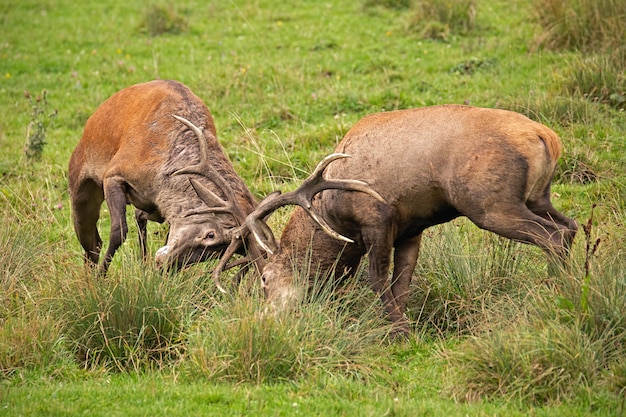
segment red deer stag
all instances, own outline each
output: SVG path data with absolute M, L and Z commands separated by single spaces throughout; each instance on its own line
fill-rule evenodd
M 322 232 L 303 210 L 296 208 L 282 234 L 280 245 L 263 268 L 262 284 L 270 303 L 279 306 L 289 302 L 302 291 L 293 284 L 293 263 L 311 259 L 312 267 L 299 270 L 353 272 L 364 255 L 369 255 L 369 277 L 372 289 L 379 294 L 397 332 L 406 334 L 410 330 L 404 315 L 410 282 L 418 256 L 422 232 L 428 227 L 450 221 L 459 216 L 466 216 L 479 227 L 516 241 L 532 244 L 544 249 L 551 261 L 565 261 L 577 229 L 576 222 L 557 211 L 550 202 L 550 184 L 561 150 L 560 139 L 552 130 L 515 112 L 456 105 L 442 106 L 380 113 L 365 117 L 351 129 L 335 150 L 352 156 L 333 163 L 326 171 L 328 177 L 359 179 L 383 196 L 385 203 L 366 194 L 327 190 L 317 197 L 313 206 L 333 230 L 352 239 L 355 244 L 345 244 Z M 267 240 L 258 225 L 277 206 L 263 204 L 248 216 L 247 223 L 261 242 Z M 388 272 L 393 262 L 393 274 L 389 281 Z
M 146 258 L 146 228 L 148 220 L 169 223 L 169 231 L 166 245 L 157 251 L 156 260 L 160 264 L 181 266 L 205 260 L 212 254 L 223 253 L 226 260 L 236 253 L 247 254 L 261 269 L 264 262 L 263 251 L 244 229 L 246 217 L 256 206 L 255 200 L 217 141 L 213 119 L 206 105 L 185 86 L 177 81 L 153 81 L 132 86 L 118 92 L 103 103 L 87 121 L 82 138 L 70 158 L 68 178 L 74 228 L 85 253 L 86 263 L 97 264 L 102 244 L 97 228 L 102 202 L 107 201 L 111 220 L 109 243 L 100 270 L 106 272 L 115 253 L 127 236 L 126 205 L 133 204 L 138 225 L 142 255 Z M 325 188 L 355 189 L 372 192 L 360 181 L 323 182 L 321 173 L 336 156 L 323 162 L 316 171 L 316 179 L 305 182 L 303 188 L 281 196 L 285 204 L 301 204 L 306 207 L 316 193 Z M 226 263 L 219 263 L 213 276 L 219 289 L 223 291 L 218 278 Z M 316 189 L 312 194 L 306 188 L 312 186 Z
M 106 199 L 111 219 L 109 244 L 101 266 L 101 272 L 106 272 L 115 252 L 127 236 L 126 205 L 130 203 L 136 208 L 135 215 L 138 224 L 142 255 L 146 257 L 146 225 L 148 220 L 169 223 L 169 231 L 166 245 L 157 252 L 157 263 L 182 265 L 203 261 L 212 253 L 223 251 L 231 241 L 227 231 L 237 226 L 257 204 L 247 187 L 234 170 L 232 164 L 217 141 L 213 119 L 206 105 L 184 85 L 178 82 L 159 80 L 136 85 L 123 89 L 104 102 L 87 121 L 82 138 L 70 158 L 68 178 L 74 228 L 85 253 L 86 262 L 98 264 L 102 241 L 96 228 L 102 202 Z M 196 189 L 202 186 L 205 201 L 209 201 L 209 207 L 198 197 Z M 199 136 L 189 126 L 202 130 Z

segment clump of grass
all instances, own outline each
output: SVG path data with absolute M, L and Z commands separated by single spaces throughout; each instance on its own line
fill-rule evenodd
M 57 114 L 56 110 L 48 114 L 48 109 L 47 90 L 42 90 L 42 92 L 34 98 L 27 90 L 23 95 L 29 100 L 31 107 L 31 119 L 28 125 L 24 150 L 25 155 L 29 158 L 39 158 L 43 151 L 46 141 L 47 130 L 50 125 Z
M 535 404 L 555 403 L 572 397 L 576 392 L 592 385 L 599 377 L 602 362 L 599 357 L 602 351 L 602 342 L 592 339 L 578 327 L 551 322 L 525 327 L 518 323 L 511 326 L 514 330 L 501 330 L 470 339 L 454 352 L 446 352 L 449 362 L 454 368 L 448 388 L 450 394 L 457 399 L 468 400 L 503 398 L 507 400 L 519 400 Z
M 64 345 L 61 322 L 54 317 L 43 307 L 42 296 L 40 291 L 41 281 L 51 270 L 46 263 L 47 243 L 32 223 L 23 223 L 12 217 L 14 214 L 5 209 L 2 216 L 5 220 L 0 227 L 0 377 L 11 378 L 17 375 L 22 375 L 24 371 L 37 370 L 58 373 L 70 363 L 70 356 Z
M 69 364 L 70 356 L 64 345 L 60 323 L 49 315 L 43 315 L 37 312 L 37 308 L 30 304 L 26 304 L 20 308 L 12 311 L 11 315 L 0 320 L 0 375 L 9 378 L 24 370 L 45 369 L 55 368 L 59 370 L 65 364 Z
M 185 329 L 197 306 L 196 302 L 204 293 L 196 285 L 196 280 L 184 273 L 164 275 L 135 262 L 123 262 L 122 270 L 110 271 L 106 278 L 94 276 L 88 272 L 76 276 L 64 286 L 56 301 L 58 314 L 64 318 L 67 324 L 65 330 L 69 341 L 79 360 L 88 365 L 112 366 L 122 371 L 163 366 L 178 358 L 184 347 L 182 343 L 185 336 Z M 207 297 L 206 302 L 210 302 L 211 298 Z
M 523 103 L 516 98 L 509 100 L 505 100 L 499 103 L 500 107 L 521 113 L 533 120 L 552 126 L 556 123 L 565 126 L 581 123 L 587 124 L 592 123 L 602 116 L 602 109 L 595 103 L 591 103 L 578 95 L 565 97 L 557 96 L 537 96 L 531 91 L 528 98 Z
M 248 382 L 259 384 L 290 380 L 296 381 L 308 376 L 324 374 L 363 378 L 368 378 L 380 368 L 380 364 L 372 362 L 372 352 L 379 348 L 389 329 L 384 323 L 375 308 L 355 310 L 346 307 L 346 303 L 354 307 L 355 300 L 367 298 L 371 295 L 361 287 L 362 291 L 348 291 L 342 295 L 327 291 L 318 292 L 314 299 L 310 298 L 298 305 L 297 309 L 281 311 L 271 310 L 262 298 L 255 295 L 244 295 L 217 305 L 207 311 L 189 334 L 189 348 L 186 363 L 191 374 L 210 378 L 217 381 Z
M 143 19 L 139 29 L 146 32 L 153 37 L 165 34 L 178 34 L 187 31 L 188 25 L 188 19 L 180 14 L 172 5 L 163 5 L 155 4 L 150 6 L 145 10 Z
M 556 49 L 576 49 L 585 51 L 610 50 L 616 47 L 621 47 L 626 40 L 626 3 L 621 0 L 536 0 L 534 9 L 536 17 L 543 30 L 537 41 L 538 45 Z
M 450 68 L 449 72 L 454 74 L 465 75 L 471 75 L 478 71 L 489 69 L 495 66 L 496 62 L 494 59 L 481 59 L 473 57 L 468 60 L 459 63 Z
M 523 296 L 526 287 L 532 284 L 536 277 L 544 271 L 545 259 L 543 253 L 488 232 L 481 231 L 465 219 L 458 220 L 428 230 L 424 235 L 422 251 L 417 266 L 416 273 L 419 279 L 414 280 L 409 303 L 409 314 L 430 331 L 434 330 L 443 335 L 464 334 L 475 332 L 487 325 L 491 316 L 498 306 L 509 305 L 513 310 Z M 533 262 L 538 263 L 539 267 L 533 267 Z
M 434 39 L 447 40 L 450 35 L 463 34 L 467 33 L 475 28 L 476 16 L 476 6 L 474 0 L 418 0 L 413 4 L 412 9 L 413 16 L 409 22 L 409 30 L 418 32 L 421 37 Z
M 599 257 L 598 253 L 605 236 L 596 237 L 593 229 L 595 224 L 594 215 L 597 206 L 594 204 L 587 222 L 582 225 L 581 229 L 585 241 L 580 278 L 566 275 L 559 283 L 557 302 L 557 317 L 562 321 L 579 322 L 585 331 L 592 337 L 600 336 L 610 338 L 618 337 L 617 343 L 626 343 L 626 317 L 621 313 L 626 307 L 626 284 L 623 280 L 625 272 L 622 266 L 614 260 L 623 256 L 623 248 L 607 248 L 607 256 Z M 546 317 L 552 317 L 549 302 L 538 311 Z
M 562 271 L 561 275 L 552 277 L 554 286 L 535 287 L 529 292 L 522 311 L 513 320 L 499 319 L 500 327 L 472 337 L 453 351 L 443 352 L 452 367 L 449 391 L 454 397 L 463 399 L 498 398 L 514 399 L 534 404 L 553 404 L 572 398 L 581 392 L 609 385 L 617 392 L 623 389 L 623 347 L 626 342 L 626 321 L 623 312 L 626 307 L 626 284 L 623 279 L 625 271 L 617 259 L 624 256 L 620 248 L 601 258 L 596 258 L 599 240 L 592 237 L 592 217 L 582 228 L 586 242 L 581 265 L 574 263 L 570 272 Z M 581 271 L 583 275 L 577 279 L 575 274 Z
M 411 0 L 366 0 L 364 3 L 364 7 L 381 7 L 395 9 L 405 9 L 409 8 L 411 4 Z

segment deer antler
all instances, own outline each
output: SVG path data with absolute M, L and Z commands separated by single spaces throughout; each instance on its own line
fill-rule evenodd
M 226 263 L 240 247 L 242 243 L 241 225 L 245 225 L 245 219 L 246 215 L 237 203 L 236 195 L 228 182 L 214 169 L 209 160 L 209 153 L 206 141 L 201 129 L 185 118 L 175 115 L 171 115 L 192 130 L 196 135 L 198 139 L 200 151 L 200 162 L 194 165 L 174 171 L 173 175 L 190 174 L 196 174 L 204 176 L 211 180 L 225 195 L 227 199 L 222 199 L 211 190 L 193 178 L 190 178 L 190 182 L 200 199 L 205 202 L 207 206 L 206 212 L 223 213 L 228 213 L 233 217 L 239 226 L 231 232 L 231 241 L 224 254 L 213 273 L 212 276 L 216 286 L 221 292 L 226 293 L 219 280 L 219 275 L 224 270 Z
M 326 189 L 337 189 L 349 191 L 357 191 L 366 193 L 386 204 L 385 199 L 365 182 L 358 180 L 339 179 L 327 180 L 323 178 L 323 173 L 330 163 L 338 159 L 351 157 L 347 154 L 335 153 L 324 158 L 318 165 L 314 171 L 297 190 L 283 194 L 279 191 L 275 191 L 264 198 L 258 205 L 255 210 L 246 217 L 245 223 L 232 230 L 233 241 L 231 245 L 245 235 L 250 232 L 254 235 L 257 245 L 268 253 L 272 254 L 273 250 L 270 246 L 276 247 L 275 240 L 270 228 L 263 219 L 279 208 L 286 205 L 299 205 L 318 223 L 326 233 L 337 239 L 352 243 L 352 240 L 334 231 L 315 211 L 312 207 L 312 201 L 316 194 Z M 212 273 L 214 281 L 218 282 L 219 275 L 226 267 L 227 263 L 236 250 L 229 247 Z M 263 258 L 256 258 L 257 265 L 263 265 Z M 266 243 L 266 238 L 270 243 Z M 259 267 L 260 272 L 263 267 Z
M 234 191 L 228 182 L 214 169 L 209 160 L 209 153 L 202 129 L 183 117 L 171 115 L 191 129 L 196 135 L 198 139 L 200 150 L 200 162 L 194 165 L 176 171 L 171 175 L 190 174 L 196 174 L 204 176 L 208 178 L 218 187 L 222 190 L 227 199 L 223 199 L 195 179 L 191 178 L 190 182 L 199 197 L 207 204 L 209 212 L 222 213 L 230 213 L 239 225 L 243 224 L 245 219 L 246 215 L 238 204 Z
M 230 231 L 231 241 L 228 247 L 212 273 L 213 280 L 220 291 L 225 292 L 219 281 L 219 276 L 226 267 L 229 260 L 243 243 L 244 237 L 251 232 L 255 238 L 258 247 L 271 254 L 276 246 L 275 240 L 270 228 L 263 219 L 279 208 L 288 205 L 300 205 L 326 233 L 337 239 L 352 243 L 354 241 L 338 233 L 331 228 L 324 219 L 320 217 L 312 207 L 313 198 L 323 190 L 335 189 L 364 192 L 382 202 L 386 202 L 382 196 L 374 190 L 365 182 L 358 180 L 341 179 L 327 180 L 323 178 L 324 171 L 334 160 L 351 157 L 340 152 L 332 154 L 324 158 L 318 165 L 314 171 L 297 190 L 283 194 L 279 191 L 270 194 L 260 202 L 254 211 L 247 216 L 238 204 L 234 191 L 228 182 L 211 166 L 206 142 L 201 129 L 185 118 L 176 115 L 172 116 L 191 129 L 196 135 L 199 141 L 200 151 L 200 163 L 176 171 L 173 175 L 188 174 L 198 174 L 208 178 L 225 193 L 226 200 L 220 197 L 196 180 L 190 179 L 191 184 L 200 198 L 209 206 L 207 211 L 214 212 L 228 213 L 233 216 L 239 225 Z M 260 270 L 263 263 L 263 257 L 255 247 L 250 248 Z
M 272 249 L 264 242 L 260 227 L 268 228 L 262 220 L 259 227 L 259 221 L 279 208 L 286 205 L 300 205 L 326 233 L 337 239 L 352 243 L 353 240 L 338 233 L 331 228 L 324 219 L 319 216 L 312 207 L 312 199 L 321 191 L 329 189 L 335 189 L 364 192 L 382 202 L 386 202 L 384 198 L 365 182 L 359 180 L 345 179 L 328 180 L 323 178 L 323 173 L 330 163 L 336 160 L 350 157 L 350 155 L 341 153 L 334 153 L 324 158 L 318 165 L 314 171 L 297 190 L 283 194 L 276 192 L 271 194 L 261 201 L 257 207 L 246 219 L 246 224 L 249 230 L 253 233 L 258 244 L 269 253 L 273 253 Z M 267 234 L 265 229 L 262 234 Z

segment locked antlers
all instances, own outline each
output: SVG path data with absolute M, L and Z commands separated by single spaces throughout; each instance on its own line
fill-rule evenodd
M 186 119 L 173 115 L 178 120 L 192 130 L 196 135 L 200 143 L 200 163 L 177 171 L 173 174 L 196 174 L 206 176 L 226 195 L 224 200 L 192 177 L 190 181 L 199 198 L 207 204 L 206 212 L 227 213 L 233 217 L 239 226 L 230 230 L 230 243 L 212 274 L 213 280 L 220 291 L 225 292 L 219 282 L 219 276 L 242 243 L 243 239 L 251 232 L 257 245 L 251 244 L 248 254 L 256 263 L 260 272 L 264 263 L 262 251 L 272 254 L 276 245 L 274 236 L 264 219 L 278 209 L 287 205 L 297 205 L 303 208 L 326 233 L 337 239 L 352 243 L 352 240 L 336 232 L 327 223 L 313 208 L 312 201 L 317 194 L 325 190 L 332 189 L 363 192 L 384 203 L 385 199 L 364 181 L 349 179 L 340 179 L 328 180 L 323 178 L 324 171 L 333 161 L 351 156 L 347 154 L 335 153 L 324 158 L 309 177 L 296 190 L 282 194 L 279 190 L 265 197 L 250 214 L 246 215 L 239 205 L 232 187 L 210 164 L 207 146 L 201 129 Z

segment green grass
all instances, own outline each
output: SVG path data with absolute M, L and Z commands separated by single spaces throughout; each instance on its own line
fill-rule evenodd
M 0 2 L 0 283 L 0 415 L 422 415 L 599 416 L 624 414 L 626 384 L 625 259 L 626 179 L 623 57 L 606 36 L 623 32 L 577 22 L 591 22 L 586 1 L 574 2 L 572 20 L 558 20 L 560 9 L 539 16 L 532 5 L 521 0 L 431 1 L 341 1 L 273 0 L 176 3 L 127 1 L 73 2 L 62 0 Z M 553 201 L 559 210 L 585 224 L 593 212 L 592 228 L 578 236 L 572 250 L 572 270 L 546 280 L 546 259 L 536 248 L 514 244 L 480 230 L 463 219 L 426 231 L 407 312 L 416 329 L 408 341 L 387 340 L 388 325 L 362 274 L 339 297 L 324 291 L 284 317 L 267 313 L 257 282 L 246 280 L 239 289 L 222 277 L 231 294 L 218 294 L 208 274 L 212 264 L 195 266 L 176 275 L 165 275 L 140 262 L 135 228 L 119 251 L 105 281 L 83 270 L 81 251 L 71 225 L 67 187 L 67 163 L 87 118 L 108 96 L 127 86 L 157 78 L 181 80 L 206 102 L 215 117 L 219 140 L 255 196 L 294 188 L 360 117 L 371 112 L 446 103 L 463 103 L 516 110 L 555 129 L 563 139 L 564 151 L 553 188 Z M 165 241 L 166 226 L 149 224 L 151 254 Z M 278 234 L 289 215 L 287 208 L 271 219 Z M 586 267 L 586 243 L 600 241 Z M 103 209 L 100 234 L 107 237 L 108 213 Z M 623 29 L 623 14 L 614 13 L 609 23 Z M 594 44 L 594 55 L 576 51 Z

